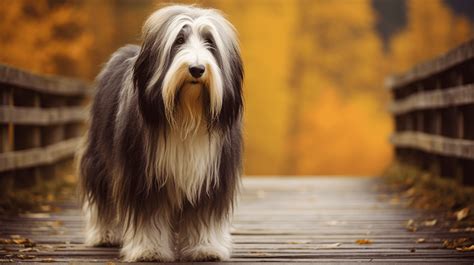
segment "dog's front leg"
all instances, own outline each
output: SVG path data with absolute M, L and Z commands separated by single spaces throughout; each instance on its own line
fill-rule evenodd
M 85 244 L 89 246 L 117 246 L 121 244 L 122 234 L 122 229 L 116 220 L 115 211 L 112 206 L 104 210 L 100 214 L 96 204 L 94 203 L 85 202 L 83 206 L 83 210 L 85 214 L 86 227 L 85 228 L 86 233 L 85 240 Z
M 158 261 L 167 262 L 175 260 L 173 249 L 173 235 L 169 220 L 169 214 L 157 214 L 153 217 L 150 217 L 146 220 L 140 220 L 138 224 L 130 225 L 125 233 L 123 245 L 121 252 L 124 261 L 130 262 L 139 261 Z
M 214 214 L 212 212 L 208 206 L 203 208 L 194 208 L 185 210 L 179 224 L 178 247 L 180 259 L 184 261 L 209 261 L 226 260 L 230 258 L 231 248 L 230 221 L 228 217 L 218 217 Z

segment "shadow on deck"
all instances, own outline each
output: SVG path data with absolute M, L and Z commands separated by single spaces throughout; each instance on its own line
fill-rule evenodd
M 360 178 L 300 178 L 291 178 L 245 178 L 243 182 L 244 186 L 234 220 L 233 229 L 234 248 L 231 262 L 239 263 L 244 262 L 260 263 L 277 262 L 285 263 L 296 262 L 368 262 L 385 263 L 389 262 L 408 263 L 428 263 L 440 262 L 473 264 L 474 260 L 474 252 L 461 252 L 443 247 L 444 240 L 452 240 L 462 238 L 473 240 L 474 232 L 448 231 L 453 222 L 446 219 L 444 213 L 414 210 L 402 207 L 403 201 L 396 204 L 390 201 L 392 195 L 382 190 L 378 179 Z M 36 244 L 0 244 L 0 262 L 120 262 L 117 248 L 90 248 L 83 245 L 83 219 L 78 204 L 72 200 L 56 203 L 61 211 L 54 213 L 34 213 L 13 217 L 0 217 L 0 237 L 6 238 L 29 239 Z M 421 224 L 427 220 L 437 220 L 436 224 L 427 226 L 420 225 L 416 232 L 406 228 L 407 222 L 410 218 Z M 367 239 L 366 245 L 361 241 Z

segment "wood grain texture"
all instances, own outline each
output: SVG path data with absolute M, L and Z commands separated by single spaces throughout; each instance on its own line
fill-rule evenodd
M 78 147 L 82 137 L 77 137 L 43 147 L 33 148 L 25 150 L 7 152 L 5 153 L 0 153 L 0 172 L 19 169 L 51 164 L 61 159 L 73 157 Z
M 396 146 L 413 148 L 431 153 L 454 157 L 470 159 L 474 159 L 474 141 L 470 140 L 456 139 L 437 135 L 433 135 L 420 132 L 406 131 L 398 132 L 392 135 L 391 142 Z
M 474 58 L 474 38 L 456 48 L 451 50 L 443 55 L 432 59 L 424 63 L 417 65 L 407 72 L 403 74 L 395 76 L 389 77 L 386 81 L 386 87 L 391 90 L 397 89 L 401 87 L 405 86 L 418 80 L 426 78 L 434 75 Z
M 474 83 L 442 90 L 436 90 L 432 91 L 415 93 L 402 100 L 393 102 L 390 107 L 390 111 L 394 114 L 397 115 L 413 111 L 420 110 L 460 106 L 468 104 L 474 104 Z
M 6 65 L 0 64 L 0 83 L 3 86 L 11 86 L 20 87 L 25 89 L 53 95 L 72 96 L 83 96 L 87 95 L 91 92 L 87 83 L 78 80 L 55 76 L 40 75 Z
M 248 177 L 243 180 L 243 188 L 235 215 L 232 232 L 234 243 L 232 258 L 227 264 L 250 264 L 327 263 L 368 262 L 376 264 L 401 263 L 406 264 L 472 264 L 474 260 L 474 252 L 461 252 L 443 247 L 443 241 L 464 237 L 474 241 L 474 234 L 463 230 L 449 232 L 455 221 L 447 218 L 445 213 L 437 211 L 421 211 L 403 207 L 403 199 L 396 204 L 390 202 L 391 194 L 380 188 L 381 184 L 378 179 L 362 178 L 324 177 L 313 178 L 281 177 Z M 83 245 L 83 218 L 77 203 L 72 199 L 67 201 L 55 203 L 62 211 L 51 213 L 30 213 L 17 216 L 4 216 L 0 218 L 0 237 L 8 238 L 12 235 L 18 235 L 31 239 L 36 243 L 31 252 L 25 251 L 22 245 L 5 244 L 0 246 L 0 261 L 42 262 L 120 262 L 117 248 L 91 248 Z M 406 223 L 410 218 L 420 223 L 426 220 L 437 219 L 437 224 L 430 227 L 420 225 L 416 233 L 406 229 Z M 369 239 L 371 244 L 362 245 L 355 242 L 359 239 Z M 420 238 L 425 238 L 425 243 L 415 243 Z
M 61 124 L 75 122 L 82 122 L 86 121 L 87 113 L 83 106 L 77 107 L 71 107 L 49 108 L 42 109 L 36 108 L 24 107 L 0 106 L 0 123 L 13 123 L 17 125 L 46 125 Z

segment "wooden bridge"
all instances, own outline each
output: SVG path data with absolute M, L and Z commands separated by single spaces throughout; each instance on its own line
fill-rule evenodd
M 243 189 L 233 225 L 234 249 L 230 263 L 266 263 L 270 262 L 291 263 L 307 263 L 367 262 L 384 264 L 391 263 L 431 263 L 474 264 L 474 230 L 472 225 L 459 227 L 456 219 L 440 210 L 418 210 L 407 207 L 405 197 L 391 192 L 380 178 L 322 177 L 246 177 L 243 181 Z M 387 84 L 395 99 L 391 107 L 396 121 L 396 132 L 391 138 L 399 160 L 468 185 L 474 184 L 474 40 L 401 76 L 392 78 Z M 86 116 L 83 106 L 90 93 L 86 85 L 73 80 L 40 76 L 5 66 L 0 66 L 0 185 L 3 193 L 27 183 L 34 184 L 60 175 L 62 167 L 70 161 L 76 148 Z M 51 202 L 42 211 L 22 213 L 15 215 L 4 214 L 0 218 L 0 262 L 120 262 L 117 248 L 91 248 L 83 245 L 83 219 L 77 200 L 72 196 Z M 469 247 L 456 247 L 456 243 L 464 243 Z

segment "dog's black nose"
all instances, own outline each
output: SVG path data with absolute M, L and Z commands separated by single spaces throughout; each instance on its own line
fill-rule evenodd
M 202 76 L 205 71 L 205 66 L 203 65 L 191 65 L 193 66 L 189 66 L 189 71 L 194 78 L 198 78 Z

